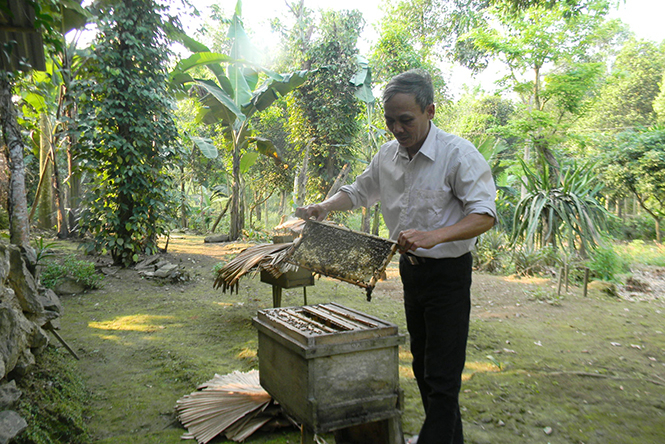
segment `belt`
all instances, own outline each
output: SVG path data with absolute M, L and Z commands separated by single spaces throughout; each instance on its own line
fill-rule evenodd
M 431 262 L 438 260 L 435 258 L 429 258 L 417 256 L 410 253 L 406 253 L 402 256 L 404 256 L 408 262 L 412 265 L 422 265 L 428 263 L 433 263 Z

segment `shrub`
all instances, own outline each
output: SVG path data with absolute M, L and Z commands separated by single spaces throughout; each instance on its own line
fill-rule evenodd
M 480 235 L 474 254 L 477 266 L 479 270 L 493 273 L 502 272 L 505 268 L 504 264 L 508 254 L 505 247 L 508 243 L 508 235 L 503 231 L 498 229 L 494 229 Z
M 619 278 L 618 275 L 629 271 L 629 265 L 619 254 L 615 252 L 613 247 L 608 244 L 597 248 L 590 253 L 590 258 L 587 265 L 591 272 L 591 276 L 604 281 L 613 282 L 617 282 Z
M 642 240 L 646 241 L 656 239 L 655 223 L 654 219 L 648 215 L 644 214 L 638 214 L 640 215 L 630 216 L 623 219 L 617 217 L 613 217 L 609 219 L 608 229 L 610 234 L 615 238 L 621 240 Z
M 77 260 L 74 255 L 67 255 L 62 262 L 54 261 L 49 262 L 41 273 L 40 278 L 43 285 L 47 288 L 53 289 L 56 286 L 65 278 L 70 278 L 81 284 L 87 289 L 93 289 L 100 288 L 103 277 L 95 271 L 94 263 L 82 260 Z
M 515 268 L 515 274 L 522 276 L 533 276 L 541 274 L 549 270 L 557 262 L 555 249 L 548 247 L 540 249 L 536 249 L 531 245 L 528 244 L 520 246 L 516 246 L 512 255 L 512 262 Z

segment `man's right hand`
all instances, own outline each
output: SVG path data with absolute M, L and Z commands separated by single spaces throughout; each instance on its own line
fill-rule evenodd
M 321 221 L 325 219 L 328 213 L 327 209 L 321 204 L 312 204 L 302 207 L 296 208 L 295 212 L 295 216 L 306 220 L 310 219 L 314 219 L 317 221 Z

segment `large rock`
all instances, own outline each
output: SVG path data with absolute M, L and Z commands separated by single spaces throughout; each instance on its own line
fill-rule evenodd
M 28 424 L 16 411 L 7 410 L 5 411 L 0 411 L 0 444 L 6 444 L 21 433 L 27 428 Z
M 0 386 L 0 410 L 6 410 L 14 406 L 15 402 L 21 397 L 22 393 L 16 386 L 16 382 L 13 380 L 8 383 L 2 384 Z
M 48 324 L 48 328 L 57 328 L 63 310 L 60 301 L 54 292 L 38 286 L 33 274 L 36 264 L 36 255 L 30 247 L 22 249 L 0 240 L 0 383 L 9 374 L 18 376 L 26 374 L 35 363 L 34 354 L 42 351 L 49 344 L 49 338 L 42 327 Z
M 73 278 L 66 276 L 58 280 L 60 281 L 55 285 L 54 290 L 57 295 L 72 295 L 82 293 L 86 289 L 84 285 Z
M 25 363 L 26 356 L 24 354 L 24 349 L 30 351 L 35 325 L 29 321 L 21 312 L 13 308 L 6 302 L 0 302 L 0 381 L 21 362 Z

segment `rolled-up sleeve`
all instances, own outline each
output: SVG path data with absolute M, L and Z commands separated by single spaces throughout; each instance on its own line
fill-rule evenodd
M 478 151 L 474 150 L 461 158 L 455 175 L 454 188 L 454 195 L 462 202 L 464 215 L 475 214 L 486 214 L 494 217 L 495 221 L 497 220 L 496 204 L 496 189 L 489 165 Z

